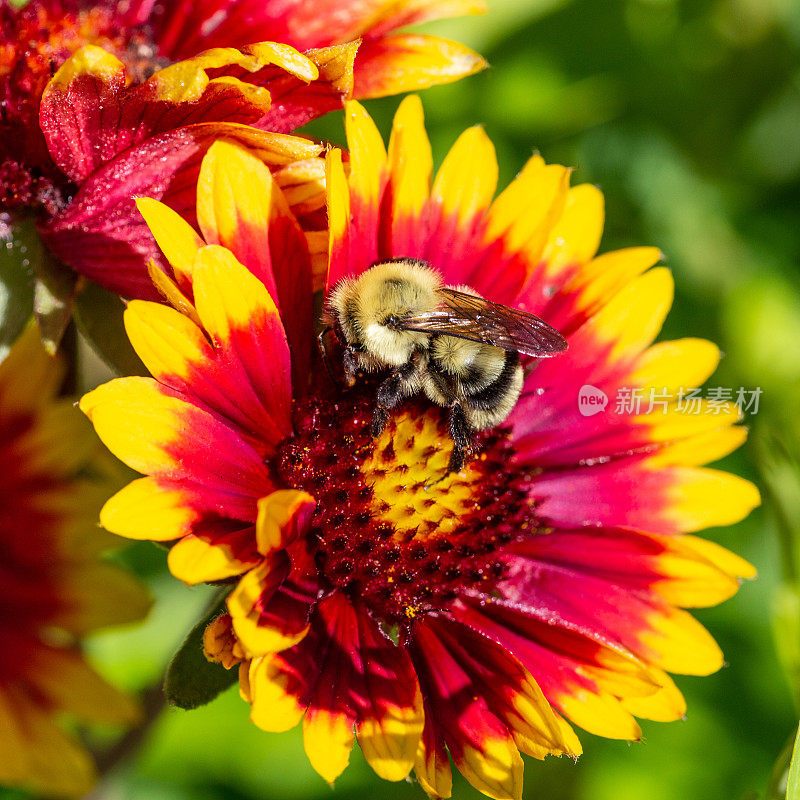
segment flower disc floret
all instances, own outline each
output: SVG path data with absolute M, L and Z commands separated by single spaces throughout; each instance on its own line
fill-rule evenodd
M 510 468 L 514 455 L 507 429 L 483 433 L 479 442 L 480 456 L 461 473 L 446 473 L 452 443 L 443 412 L 417 404 L 394 417 L 376 440 L 369 432 L 374 406 L 373 386 L 345 393 L 334 402 L 304 401 L 294 416 L 295 436 L 280 448 L 275 460 L 281 483 L 314 495 L 317 504 L 307 532 L 324 587 L 335 588 L 359 598 L 376 618 L 391 626 L 450 603 L 464 587 L 473 586 L 489 592 L 504 572 L 503 565 L 494 556 L 497 549 L 529 534 L 536 523 L 533 505 L 527 494 L 526 476 Z

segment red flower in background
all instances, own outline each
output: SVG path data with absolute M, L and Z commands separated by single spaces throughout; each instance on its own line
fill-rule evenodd
M 97 528 L 96 515 L 103 498 L 119 483 L 119 475 L 71 400 L 56 397 L 66 365 L 47 356 L 34 326 L 29 326 L 0 361 L 0 641 L 0 784 L 19 785 L 48 797 L 85 796 L 95 780 L 95 766 L 84 744 L 66 722 L 130 725 L 140 720 L 140 710 L 134 700 L 115 689 L 92 666 L 82 652 L 82 637 L 104 627 L 137 621 L 145 615 L 151 603 L 142 585 L 119 567 L 104 561 L 101 554 L 114 544 L 113 538 Z
M 36 209 L 41 233 L 52 252 L 64 263 L 106 287 L 130 297 L 156 297 L 144 265 L 159 254 L 131 199 L 135 195 L 162 198 L 193 220 L 191 201 L 201 158 L 214 138 L 226 136 L 264 153 L 264 161 L 273 166 L 314 157 L 320 149 L 308 142 L 278 137 L 341 105 L 346 98 L 379 96 L 454 80 L 484 67 L 482 59 L 467 48 L 439 37 L 391 32 L 396 28 L 447 15 L 480 12 L 483 5 L 475 0 L 344 2 L 206 0 L 197 4 L 180 0 L 88 3 L 68 0 L 34 0 L 19 11 L 3 0 L 0 7 L 0 207 L 4 211 Z

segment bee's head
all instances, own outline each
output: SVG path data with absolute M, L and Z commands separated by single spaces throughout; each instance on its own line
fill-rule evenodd
M 362 350 L 380 366 L 398 366 L 406 363 L 417 349 L 427 344 L 426 334 L 401 329 L 402 318 L 433 310 L 437 305 L 436 290 L 441 283 L 438 274 L 424 263 L 409 259 L 398 259 L 377 263 L 356 278 L 345 278 L 334 287 L 327 304 L 337 318 L 348 343 Z

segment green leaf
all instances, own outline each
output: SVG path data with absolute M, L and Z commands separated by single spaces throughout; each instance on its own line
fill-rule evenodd
M 119 375 L 149 375 L 148 371 L 131 346 L 125 331 L 123 321 L 124 303 L 117 295 L 94 284 L 89 283 L 76 299 L 75 318 L 79 329 L 102 360 Z
M 776 650 L 788 682 L 796 708 L 800 711 L 800 592 L 795 584 L 783 583 L 776 590 L 771 600 L 771 621 Z
M 71 319 L 78 289 L 78 277 L 76 273 L 55 259 L 42 246 L 40 255 L 33 267 L 35 275 L 33 309 L 45 347 L 51 355 L 55 353 Z
M 181 646 L 173 657 L 167 669 L 164 684 L 164 692 L 170 705 L 189 710 L 205 705 L 238 681 L 238 669 L 227 670 L 219 664 L 209 662 L 205 657 L 203 650 L 203 634 L 208 624 L 217 616 L 225 610 L 225 599 L 230 591 L 227 587 L 213 602 L 210 609 L 189 633 Z
M 800 800 L 800 729 L 795 738 L 792 757 L 788 776 L 786 794 L 786 800 Z
M 42 247 L 32 219 L 12 220 L 9 214 L 1 214 L 0 219 L 0 361 L 4 358 L 11 346 L 19 336 L 33 313 L 33 283 L 32 264 L 40 258 Z
M 776 761 L 771 772 L 769 783 L 765 796 L 765 800 L 800 800 L 800 757 L 798 753 L 798 732 L 793 732 L 786 743 Z

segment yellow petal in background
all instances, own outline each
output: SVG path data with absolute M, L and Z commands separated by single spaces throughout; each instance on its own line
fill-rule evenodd
M 38 326 L 31 321 L 0 364 L 0 412 L 7 413 L 34 408 L 47 402 L 55 393 L 63 378 L 65 366 L 60 358 L 54 358 L 47 353 L 41 342 L 41 336 Z M 24 375 L 24 380 L 19 377 Z
M 604 224 L 604 199 L 602 193 L 597 187 L 587 184 L 582 184 L 569 189 L 562 214 L 551 230 L 542 255 L 549 275 L 555 275 L 567 268 L 585 264 L 594 256 L 599 246 Z
M 424 117 L 422 104 L 418 96 L 412 95 L 403 100 L 394 117 L 388 151 L 388 156 L 392 186 L 393 215 L 404 214 L 413 216 L 420 213 L 429 196 L 431 175 L 433 168 L 433 162 L 431 148 L 424 125 Z
M 489 210 L 487 231 L 484 237 L 486 241 L 503 238 L 510 252 L 522 251 L 531 265 L 538 264 L 544 247 L 554 226 L 562 214 L 568 197 L 570 170 L 557 164 L 547 165 L 539 155 L 534 155 L 525 165 L 522 171 L 496 199 Z
M 435 177 L 431 191 L 431 201 L 439 204 L 444 216 L 456 215 L 459 225 L 468 223 L 478 213 L 488 208 L 496 190 L 498 178 L 498 166 L 494 145 L 481 127 L 475 126 L 462 133 L 446 156 Z

